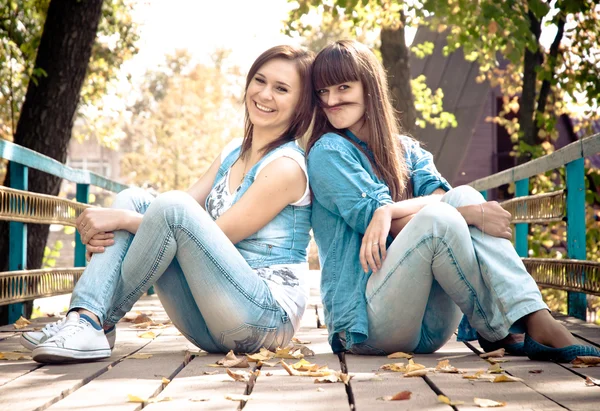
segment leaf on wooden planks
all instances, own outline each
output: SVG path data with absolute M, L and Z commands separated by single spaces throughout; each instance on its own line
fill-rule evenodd
M 283 348 L 278 348 L 276 349 L 275 358 L 292 359 L 299 359 L 304 358 L 304 355 L 298 347 L 293 347 L 295 346 L 291 345 Z
M 162 377 L 161 381 L 164 386 L 168 385 L 171 381 L 171 380 L 165 377 Z
M 534 369 L 536 370 L 529 370 L 529 373 L 534 374 L 539 374 L 543 373 L 543 370 L 539 369 Z
M 338 375 L 334 374 L 330 374 L 325 376 L 319 377 L 314 380 L 314 383 L 336 383 L 340 380 Z
M 464 401 L 455 401 L 449 400 L 451 399 L 444 395 L 439 394 L 437 398 L 438 398 L 438 402 L 439 402 L 452 406 L 460 405 L 464 404 Z
M 234 381 L 239 382 L 245 382 L 249 381 L 249 373 L 248 373 L 244 371 L 237 372 L 231 371 L 228 367 L 226 371 L 226 372 Z
M 505 349 L 503 348 L 501 348 L 497 350 L 491 352 L 485 353 L 480 354 L 480 358 L 486 359 L 489 358 L 499 358 L 504 357 L 505 353 Z
M 402 363 L 393 363 L 391 364 L 385 364 L 380 367 L 380 369 L 385 370 L 396 372 L 402 372 L 402 373 L 406 372 L 406 364 Z
M 447 373 L 460 373 L 462 372 L 455 367 L 450 364 L 449 360 L 441 360 L 443 361 L 439 361 L 435 369 L 436 372 Z
M 392 359 L 400 359 L 398 358 L 410 359 L 414 357 L 410 354 L 409 354 L 402 352 L 396 352 L 387 356 L 387 358 Z
M 260 361 L 256 363 L 258 364 L 256 365 L 270 367 L 274 367 L 278 365 L 278 362 L 270 362 L 264 361 Z
M 409 362 L 407 366 L 406 367 L 406 371 L 407 373 L 412 372 L 418 370 L 426 369 L 427 367 L 424 365 L 417 363 L 416 363 L 411 359 L 409 359 Z
M 138 335 L 139 338 L 151 339 L 155 339 L 156 338 L 156 334 L 155 333 L 151 331 L 148 331 L 144 333 Z
M 487 372 L 491 374 L 500 374 L 504 372 L 504 369 L 501 368 L 500 364 L 493 364 L 488 368 Z
M 247 357 L 249 362 L 262 362 L 267 361 L 273 358 L 274 358 L 275 354 L 265 348 L 261 348 L 259 352 L 254 354 L 246 354 Z
M 474 403 L 481 408 L 502 407 L 506 406 L 506 402 L 499 402 L 492 400 L 488 399 L 484 399 L 475 397 L 474 399 Z
M 421 377 L 426 375 L 428 371 L 427 369 L 419 369 L 408 372 L 407 371 L 404 375 L 404 377 Z
M 300 338 L 295 337 L 291 339 L 294 344 L 301 344 L 299 345 L 307 344 L 311 344 L 311 341 L 305 341 L 298 339 Z
M 291 366 L 286 363 L 281 359 L 281 364 L 283 368 L 287 371 L 289 375 L 296 376 L 317 377 L 321 377 L 331 375 L 336 373 L 335 371 L 330 369 L 326 366 L 319 367 L 316 371 L 300 371 L 295 369 Z
M 22 316 L 13 324 L 13 325 L 15 329 L 21 329 L 27 327 L 31 322 Z
M 169 397 L 155 398 L 150 398 L 145 400 L 138 396 L 130 394 L 128 394 L 128 401 L 126 402 L 133 403 L 148 403 L 148 404 L 160 402 L 170 401 L 173 400 Z
M 213 371 L 204 371 L 203 374 L 206 375 L 214 375 L 219 374 L 219 371 L 217 370 Z
M 499 358 L 489 357 L 491 358 L 485 359 L 489 362 L 493 364 L 498 363 L 504 363 L 509 362 L 512 360 L 505 358 Z
M 154 322 L 149 316 L 148 314 L 142 313 L 135 318 L 131 321 L 135 324 L 139 324 L 151 322 L 152 323 Z
M 225 394 L 225 399 L 233 401 L 247 401 L 251 399 L 251 396 L 249 395 L 237 394 L 227 394 L 226 396 Z
M 0 360 L 12 361 L 27 360 L 32 360 L 32 358 L 30 355 L 26 355 L 20 352 L 0 352 Z
M 309 362 L 304 359 L 301 359 L 301 360 L 291 365 L 290 366 L 294 369 L 300 371 L 316 371 L 321 367 L 317 364 L 313 364 Z
M 148 359 L 152 357 L 154 355 L 150 354 L 140 353 L 136 353 L 131 355 L 130 355 L 126 358 L 131 359 Z
M 587 376 L 585 381 L 585 385 L 588 386 L 600 386 L 600 379 L 598 379 Z
M 385 401 L 397 401 L 408 400 L 411 398 L 412 392 L 410 391 L 402 391 L 390 396 L 386 396 L 378 398 L 379 399 Z
M 239 358 L 234 354 L 232 350 L 227 353 L 225 357 L 219 360 L 214 365 L 208 364 L 214 366 L 219 366 L 227 368 L 249 368 L 248 360 L 246 356 Z
M 524 380 L 520 378 L 511 376 L 506 374 L 501 374 L 503 375 L 499 375 L 493 380 L 492 381 L 493 383 L 510 382 L 523 382 Z
M 600 365 L 600 357 L 590 356 L 577 356 L 571 363 L 575 365 L 583 364 L 584 365 L 591 366 L 595 366 Z

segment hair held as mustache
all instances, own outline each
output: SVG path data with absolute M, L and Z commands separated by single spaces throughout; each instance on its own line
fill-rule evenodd
M 326 103 L 322 101 L 321 101 L 318 103 L 321 108 L 326 109 L 330 109 L 339 108 L 345 106 L 349 106 L 357 104 L 358 103 L 352 102 L 342 102 L 331 106 Z

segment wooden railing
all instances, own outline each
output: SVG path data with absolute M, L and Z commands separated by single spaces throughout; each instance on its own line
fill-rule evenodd
M 531 161 L 527 163 L 475 181 L 469 184 L 487 197 L 487 191 L 508 183 L 515 183 L 515 198 L 500 204 L 512 213 L 512 220 L 515 225 L 515 247 L 530 273 L 540 286 L 568 290 L 568 314 L 575 317 L 586 320 L 587 294 L 600 295 L 600 262 L 586 261 L 586 220 L 584 158 L 600 154 L 600 133 L 570 144 L 548 155 Z M 529 224 L 543 224 L 557 221 L 565 221 L 567 234 L 567 253 L 569 260 L 528 258 L 528 240 Z M 555 192 L 533 195 L 529 195 L 529 178 L 562 167 L 566 168 L 566 188 Z
M 76 218 L 83 209 L 88 207 L 90 186 L 96 186 L 112 192 L 121 192 L 127 186 L 88 171 L 70 168 L 53 159 L 0 138 L 0 158 L 9 160 L 10 187 L 0 186 L 0 220 L 9 220 L 9 272 L 0 272 L 0 305 L 8 305 L 8 323 L 15 322 L 24 312 L 23 302 L 37 298 L 67 293 L 71 292 L 82 273 L 86 263 L 85 256 L 85 247 L 81 242 L 77 230 L 75 234 L 75 244 L 74 267 L 36 270 L 27 270 L 26 264 L 27 248 L 27 223 L 48 224 L 58 224 L 74 226 Z M 33 168 L 59 177 L 77 184 L 76 202 L 57 197 L 28 192 L 28 168 Z

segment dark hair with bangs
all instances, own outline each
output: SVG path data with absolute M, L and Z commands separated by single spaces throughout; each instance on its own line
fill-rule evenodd
M 246 100 L 246 94 L 251 81 L 262 66 L 273 59 L 282 59 L 295 63 L 300 79 L 301 87 L 299 99 L 289 126 L 278 138 L 262 148 L 263 156 L 279 146 L 288 142 L 296 140 L 304 136 L 308 131 L 312 121 L 315 107 L 315 98 L 311 80 L 312 72 L 312 65 L 314 58 L 314 53 L 289 45 L 279 45 L 271 48 L 262 53 L 254 62 L 249 71 L 246 78 L 244 98 L 244 103 Z M 244 158 L 252 146 L 253 125 L 250 120 L 247 106 L 245 104 L 245 126 L 244 137 L 241 148 L 240 157 Z
M 369 138 L 367 145 L 373 154 L 373 158 L 368 157 L 378 177 L 384 180 L 390 191 L 391 196 L 394 201 L 400 201 L 403 197 L 408 184 L 409 176 L 403 153 L 403 147 L 399 140 L 400 127 L 397 121 L 389 93 L 386 75 L 384 68 L 370 49 L 357 41 L 341 40 L 327 46 L 318 53 L 313 64 L 313 82 L 315 91 L 324 88 L 352 81 L 360 81 L 363 87 L 365 102 L 365 124 L 369 132 Z M 329 132 L 333 132 L 347 138 L 343 132 L 334 128 L 329 122 L 323 110 L 319 109 L 316 114 L 315 124 L 307 146 L 307 154 L 320 137 Z M 321 100 L 315 96 L 319 105 Z

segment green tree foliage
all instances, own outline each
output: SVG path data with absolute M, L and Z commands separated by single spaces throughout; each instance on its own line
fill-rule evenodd
M 161 191 L 176 189 L 186 189 L 201 176 L 219 154 L 226 143 L 235 137 L 242 137 L 243 132 L 241 128 L 243 113 L 240 94 L 240 73 L 236 67 L 227 68 L 227 52 L 220 50 L 214 54 L 212 64 L 191 64 L 189 55 L 181 50 L 172 56 L 168 56 L 165 64 L 157 70 L 146 72 L 143 88 L 143 96 L 131 107 L 132 117 L 122 126 L 127 136 L 123 142 L 122 174 L 129 182 L 141 186 L 149 186 Z
M 5 0 L 0 7 L 0 138 L 11 140 L 16 128 L 21 108 L 29 81 L 47 75 L 43 67 L 34 67 L 37 52 L 50 0 Z M 82 89 L 81 100 L 84 105 L 99 104 L 110 82 L 114 80 L 122 63 L 134 55 L 137 51 L 138 28 L 131 16 L 133 4 L 131 0 L 104 0 L 102 14 L 86 80 Z

